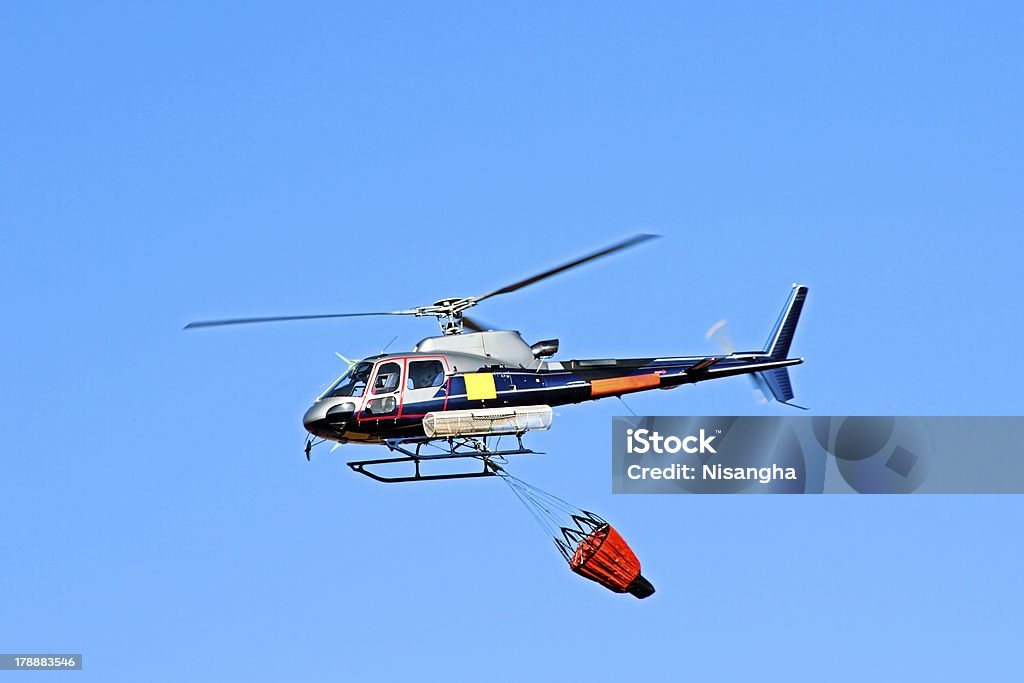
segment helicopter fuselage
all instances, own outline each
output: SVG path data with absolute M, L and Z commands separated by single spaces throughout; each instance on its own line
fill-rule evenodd
M 377 355 L 352 364 L 347 372 L 312 405 L 304 416 L 304 426 L 312 435 L 341 443 L 383 443 L 389 440 L 425 437 L 423 420 L 427 414 L 459 410 L 565 405 L 655 389 L 666 389 L 710 379 L 770 371 L 803 362 L 801 358 L 773 358 L 768 350 L 715 356 L 547 361 L 540 357 L 558 348 L 555 339 L 528 346 L 515 331 L 491 331 L 424 339 L 412 352 Z

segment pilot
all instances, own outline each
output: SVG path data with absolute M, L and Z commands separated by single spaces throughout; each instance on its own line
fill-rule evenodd
M 412 364 L 408 384 L 408 388 L 413 389 L 434 387 L 440 385 L 443 374 L 443 370 L 438 362 L 420 362 Z
M 438 386 L 442 383 L 443 373 L 440 363 L 427 364 L 424 373 L 422 387 L 433 387 Z

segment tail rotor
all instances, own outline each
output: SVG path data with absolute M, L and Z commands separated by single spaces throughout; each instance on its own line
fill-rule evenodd
M 705 339 L 714 343 L 726 354 L 730 355 L 736 352 L 736 347 L 731 338 L 728 328 L 728 320 L 722 319 L 711 326 L 705 334 Z M 755 401 L 761 405 L 767 404 L 771 396 L 770 390 L 759 372 L 746 375 L 751 383 Z

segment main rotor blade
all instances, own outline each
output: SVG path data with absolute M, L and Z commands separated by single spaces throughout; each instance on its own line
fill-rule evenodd
M 242 324 L 321 319 L 352 317 L 396 315 L 415 315 L 415 310 L 402 311 L 357 313 L 280 316 L 233 319 L 191 322 L 185 326 L 184 330 L 201 328 Z
M 651 234 L 639 234 L 596 252 L 561 265 L 478 297 L 472 298 L 475 303 L 497 295 L 512 292 L 586 263 L 660 236 Z
M 494 328 L 467 316 L 463 315 L 461 318 L 463 326 L 475 332 L 481 332 L 494 329 Z

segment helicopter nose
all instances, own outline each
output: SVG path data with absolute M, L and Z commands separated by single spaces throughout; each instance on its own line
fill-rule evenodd
M 325 399 L 314 404 L 304 413 L 303 424 L 307 431 L 315 435 L 325 437 L 329 435 L 336 436 L 342 433 L 346 424 L 353 416 L 355 409 L 354 403 L 349 400 Z
M 312 431 L 311 428 L 326 417 L 326 408 L 320 404 L 323 402 L 319 402 L 312 405 L 305 413 L 303 417 L 303 424 L 307 431 Z

